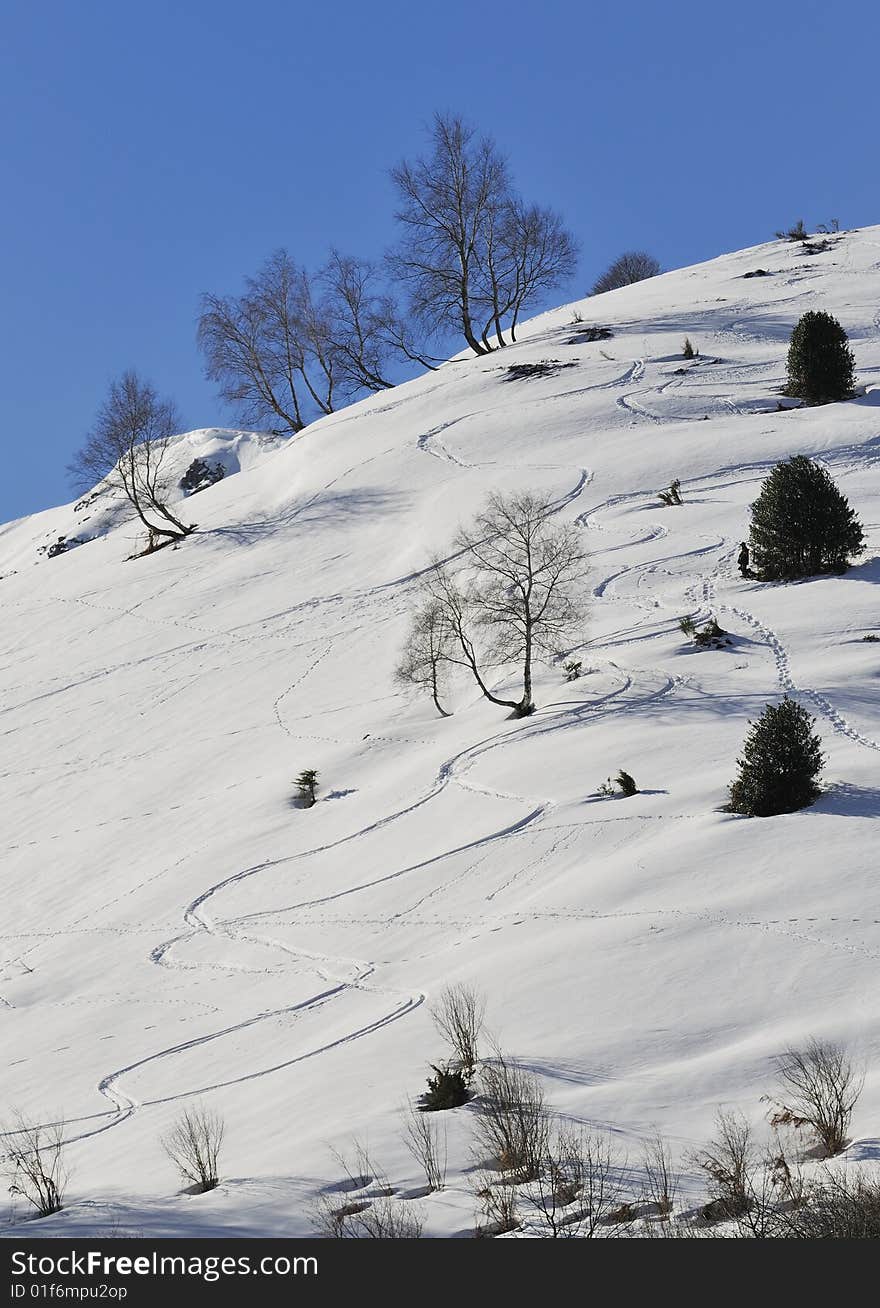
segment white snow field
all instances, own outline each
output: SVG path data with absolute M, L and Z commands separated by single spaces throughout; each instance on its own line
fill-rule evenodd
M 291 441 L 219 430 L 180 437 L 180 469 L 196 455 L 221 458 L 232 474 L 187 504 L 198 531 L 180 547 L 133 559 L 143 534 L 100 501 L 51 510 L 0 528 L 2 1117 L 18 1108 L 41 1122 L 65 1117 L 72 1177 L 65 1211 L 28 1225 L 22 1200 L 3 1200 L 4 1234 L 307 1235 L 316 1199 L 345 1180 L 332 1151 L 363 1141 L 399 1196 L 422 1212 L 427 1236 L 471 1235 L 474 1225 L 470 1139 L 474 1106 L 441 1115 L 450 1143 L 448 1189 L 419 1198 L 420 1172 L 401 1141 L 401 1110 L 443 1053 L 429 1010 L 445 983 L 464 980 L 486 993 L 488 1024 L 503 1049 L 540 1075 L 552 1108 L 568 1119 L 612 1132 L 636 1173 L 642 1138 L 661 1130 L 679 1159 L 708 1137 L 718 1105 L 739 1108 L 763 1131 L 774 1054 L 813 1035 L 846 1041 L 869 1066 L 848 1157 L 880 1158 L 880 867 L 880 654 L 861 638 L 880 627 L 880 226 L 833 236 L 825 253 L 775 241 L 540 315 L 522 328 L 517 345 L 484 358 L 466 358 L 316 422 Z M 492 491 L 552 491 L 561 519 L 579 522 L 592 559 L 582 678 L 567 683 L 560 664 L 540 670 L 534 717 L 513 721 L 462 680 L 449 719 L 393 680 L 419 573 Z M 741 580 L 734 562 L 759 485 L 775 462 L 797 452 L 820 458 L 862 519 L 869 549 L 845 575 L 780 587 Z M 786 690 L 816 715 L 826 751 L 825 792 L 811 810 L 751 821 L 722 812 L 748 722 Z M 790 328 L 809 308 L 832 311 L 850 334 L 863 393 L 850 403 L 777 412 Z M 201 1100 L 227 1121 L 220 1188 L 202 1197 L 184 1193 L 159 1141 L 183 1109 Z M 733 634 L 730 650 L 697 652 L 678 631 L 678 616 L 697 611 Z M 598 784 L 624 766 L 643 791 L 632 799 L 596 799 Z M 309 766 L 320 770 L 320 801 L 310 810 L 293 804 L 293 777 Z M 571 364 L 546 377 L 507 380 L 508 366 L 546 359 Z M 54 559 L 39 551 L 61 535 L 95 537 Z M 665 509 L 656 491 L 680 477 L 684 505 Z M 587 343 L 584 327 L 609 326 L 611 339 Z M 686 334 L 701 354 L 681 359 Z

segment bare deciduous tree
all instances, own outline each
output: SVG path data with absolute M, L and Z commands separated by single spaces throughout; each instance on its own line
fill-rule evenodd
M 453 649 L 453 634 L 440 604 L 435 600 L 428 599 L 413 616 L 410 629 L 395 675 L 399 683 L 428 689 L 440 716 L 450 716 L 440 702 L 444 674 Z
M 431 603 L 436 604 L 451 640 L 442 653 L 443 660 L 468 668 L 484 697 L 523 716 L 533 712 L 533 669 L 536 658 L 556 655 L 563 642 L 578 631 L 585 615 L 584 593 L 587 559 L 579 530 L 574 523 L 558 524 L 553 521 L 554 503 L 548 498 L 526 493 L 507 496 L 494 495 L 472 526 L 461 530 L 455 540 L 456 564 L 438 562 L 426 576 L 424 589 Z M 517 664 L 522 678 L 522 694 L 515 700 L 496 695 L 486 682 L 486 668 Z
M 192 525 L 185 525 L 168 504 L 171 491 L 169 456 L 172 441 L 181 429 L 180 417 L 172 401 L 160 398 L 154 387 L 131 370 L 112 383 L 84 445 L 74 458 L 69 471 L 80 489 L 87 489 L 100 482 L 110 489 L 123 492 L 151 538 L 181 539 L 195 529 Z
M 489 352 L 479 338 L 479 306 L 474 304 L 484 230 L 489 215 L 509 189 L 506 164 L 491 139 L 477 137 L 475 131 L 458 116 L 436 114 L 431 131 L 432 155 L 398 165 L 390 172 L 400 200 L 396 218 L 403 228 L 404 237 L 389 259 L 392 271 L 407 289 L 414 314 L 431 328 L 442 324 L 460 332 L 476 355 Z
M 864 1084 L 864 1073 L 856 1068 L 845 1047 L 837 1043 L 813 1038 L 801 1049 L 788 1049 L 777 1059 L 777 1071 L 780 1083 L 780 1096 L 776 1101 L 777 1111 L 771 1120 L 772 1125 L 790 1124 L 796 1126 L 809 1126 L 827 1155 L 832 1156 L 841 1152 L 846 1146 L 853 1112 Z
M 485 997 L 474 988 L 462 983 L 446 986 L 430 1012 L 436 1028 L 452 1049 L 458 1067 L 469 1076 L 473 1074 L 477 1064 L 479 1054 L 478 1047 L 483 1025 L 486 1004 Z
M 225 1130 L 223 1119 L 203 1104 L 198 1104 L 184 1112 L 161 1142 L 165 1152 L 184 1180 L 196 1186 L 199 1192 L 207 1192 L 219 1184 L 219 1157 Z
M 0 1148 L 11 1194 L 19 1195 L 32 1205 L 40 1216 L 48 1216 L 62 1209 L 69 1176 L 64 1157 L 64 1121 L 37 1124 L 18 1112 L 4 1130 Z
M 197 337 L 206 359 L 206 376 L 219 383 L 222 397 L 237 409 L 243 421 L 258 423 L 268 420 L 279 422 L 290 432 L 302 430 L 312 409 L 324 415 L 334 410 L 334 390 L 339 374 L 336 352 L 325 323 L 323 307 L 316 302 L 309 275 L 293 261 L 285 249 L 273 253 L 254 277 L 247 279 L 245 293 L 237 298 L 203 294 Z
M 549 1134 L 549 1119 L 542 1088 L 537 1078 L 515 1061 L 498 1054 L 481 1067 L 481 1090 L 474 1128 L 476 1149 L 482 1155 L 488 1155 L 509 1179 L 516 1182 L 531 1180 L 539 1175 L 546 1154 Z
M 407 1149 L 423 1170 L 429 1191 L 439 1191 L 445 1187 L 447 1160 L 447 1145 L 445 1128 L 438 1127 L 433 1119 L 434 1115 L 426 1112 L 410 1104 L 404 1123 L 403 1138 Z
M 323 328 L 336 361 L 340 381 L 352 395 L 359 390 L 374 392 L 393 387 L 393 383 L 387 376 L 387 357 L 391 348 L 388 332 L 389 300 L 379 284 L 377 271 L 371 263 L 333 250 L 319 277 L 325 293 L 322 303 Z
M 599 294 L 648 279 L 658 275 L 662 272 L 661 265 L 654 257 L 643 251 L 631 251 L 620 255 L 596 281 L 590 292 L 591 296 Z
M 460 333 L 475 354 L 486 354 L 505 343 L 506 321 L 514 340 L 516 321 L 526 305 L 574 271 L 577 245 L 553 211 L 525 205 L 513 190 L 506 161 L 491 138 L 480 135 L 459 116 L 437 114 L 431 127 L 431 155 L 398 165 L 391 173 L 400 200 L 396 216 L 403 230 L 402 239 L 388 258 L 392 273 L 408 291 L 412 314 L 432 332 L 444 326 Z
M 383 339 L 392 355 L 398 355 L 409 362 L 416 363 L 428 370 L 435 371 L 445 361 L 444 357 L 429 354 L 422 341 L 415 325 L 408 316 L 404 314 L 393 297 L 385 294 L 377 308 Z
M 516 328 L 523 311 L 544 292 L 557 286 L 574 272 L 577 262 L 577 246 L 573 237 L 564 227 L 560 216 L 551 209 L 527 205 L 517 196 L 509 195 L 487 225 L 478 277 L 482 300 L 489 305 L 489 314 L 481 335 L 482 344 L 492 349 L 488 334 L 494 329 L 496 345 L 505 346 L 504 329 L 508 330 L 511 342 L 516 341 Z

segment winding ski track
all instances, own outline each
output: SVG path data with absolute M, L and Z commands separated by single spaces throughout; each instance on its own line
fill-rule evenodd
M 82 1139 L 125 1122 L 145 1104 L 164 1103 L 271 1074 L 367 1036 L 413 1013 L 427 998 L 419 988 L 399 992 L 377 984 L 374 961 L 319 953 L 256 931 L 277 914 L 337 907 L 381 884 L 410 876 L 462 853 L 474 856 L 465 868 L 394 916 L 401 924 L 418 922 L 417 913 L 486 858 L 494 845 L 539 827 L 555 809 L 552 800 L 495 790 L 469 779 L 467 774 L 482 757 L 536 736 L 582 727 L 602 715 L 636 712 L 675 693 L 683 679 L 646 664 L 624 671 L 606 659 L 620 683 L 602 696 L 546 706 L 529 719 L 507 726 L 445 759 L 422 794 L 338 839 L 242 868 L 207 886 L 182 909 L 182 930 L 155 945 L 148 956 L 156 966 L 187 971 L 226 964 L 185 963 L 179 956 L 189 942 L 202 935 L 263 947 L 293 966 L 305 964 L 321 978 L 322 987 L 304 1000 L 223 1025 L 148 1053 L 99 1077 L 97 1091 L 110 1104 L 105 1119 L 69 1138 Z M 272 869 L 340 849 L 386 828 L 434 802 L 451 784 L 526 809 L 522 816 L 425 858 L 328 893 L 227 918 L 222 912 L 223 892 Z M 159 1098 L 139 1100 L 125 1083 L 147 1066 L 284 1016 L 299 1017 L 341 1002 L 355 990 L 375 1000 L 376 1014 L 336 1038 L 293 1050 L 261 1067 L 244 1067 L 210 1084 L 178 1089 Z M 794 682 L 789 652 L 776 632 L 741 605 L 716 600 L 716 581 L 732 567 L 731 543 L 723 539 L 675 552 L 672 527 L 660 522 L 647 524 L 636 539 L 598 549 L 599 556 L 663 541 L 664 553 L 607 572 L 592 586 L 595 603 L 625 603 L 654 616 L 663 602 L 655 591 L 648 600 L 619 592 L 626 577 L 643 589 L 669 564 L 698 565 L 714 557 L 714 570 L 699 573 L 691 588 L 699 600 L 719 611 L 730 612 L 754 631 L 773 657 L 779 687 L 809 700 L 834 729 L 863 747 L 880 751 L 880 743 L 855 729 L 824 694 Z M 645 908 L 626 913 L 595 913 L 581 909 L 555 915 L 586 918 L 692 916 L 727 926 L 778 930 L 818 945 L 830 946 L 807 930 L 787 933 L 783 922 L 727 919 L 724 915 L 686 910 Z M 287 617 L 310 607 L 376 601 L 410 586 L 422 574 L 416 571 L 363 590 L 316 598 L 274 616 Z M 462 414 L 415 437 L 418 450 L 455 468 L 473 468 L 441 439 L 442 434 L 472 415 Z M 622 506 L 648 500 L 655 492 L 642 489 L 611 497 L 575 516 L 580 526 L 604 531 L 603 519 Z M 332 643 L 322 647 L 274 701 L 272 709 L 279 728 L 294 738 L 302 734 L 288 724 L 282 708 L 332 650 Z M 772 464 L 771 460 L 724 467 L 711 477 L 694 478 L 695 483 L 720 487 L 760 479 Z M 670 378 L 661 387 L 622 389 L 615 403 L 633 415 L 656 423 L 675 420 L 656 416 L 640 405 L 640 399 L 671 384 Z M 618 377 L 584 389 L 628 388 L 645 379 L 645 359 L 636 359 Z M 593 473 L 582 467 L 576 481 L 554 504 L 558 512 L 571 507 L 591 482 Z M 256 640 L 265 635 L 267 618 L 252 633 L 210 632 L 190 627 L 201 638 Z M 528 863 L 487 894 L 487 904 L 508 890 L 534 866 Z M 291 519 L 304 511 L 353 469 L 347 469 L 292 512 Z M 854 446 L 827 456 L 834 463 L 866 454 L 864 447 Z M 654 637 L 637 623 L 628 644 Z M 596 822 L 646 820 L 645 815 L 612 816 Z M 153 621 L 148 615 L 134 612 L 144 601 L 118 616 Z M 555 914 L 516 910 L 517 917 L 551 917 Z M 45 692 L 48 697 L 72 688 L 76 681 Z M 111 668 L 96 669 L 86 680 L 109 675 Z M 548 397 L 548 401 L 578 393 L 569 391 Z M 493 911 L 492 922 L 510 915 Z M 147 657 L 173 656 L 177 650 Z M 148 879 L 168 874 L 163 868 Z

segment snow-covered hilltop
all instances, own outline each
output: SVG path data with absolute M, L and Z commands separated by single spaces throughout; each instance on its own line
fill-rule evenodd
M 66 1119 L 74 1172 L 66 1211 L 39 1224 L 41 1233 L 305 1235 L 318 1192 L 342 1179 L 331 1152 L 360 1137 L 401 1197 L 418 1190 L 419 1171 L 401 1141 L 401 1110 L 442 1054 L 428 1006 L 445 984 L 462 979 L 482 989 L 498 1044 L 538 1074 L 557 1112 L 609 1130 L 637 1156 L 641 1139 L 660 1129 L 678 1156 L 707 1138 L 718 1104 L 739 1107 L 759 1125 L 775 1053 L 813 1034 L 846 1040 L 870 1063 L 851 1156 L 870 1156 L 880 1127 L 880 1018 L 874 996 L 880 941 L 876 822 L 880 808 L 880 658 L 865 636 L 880 632 L 880 227 L 833 235 L 820 253 L 780 240 L 542 314 L 520 330 L 520 343 L 483 358 L 466 358 L 316 422 L 290 441 L 213 430 L 180 437 L 180 476 L 195 457 L 223 464 L 227 475 L 192 498 L 198 531 L 178 547 L 131 559 L 142 531 L 102 505 L 54 509 L 0 528 L 1 921 L 0 1010 L 5 1052 L 1 1109 Z M 535 716 L 511 721 L 462 680 L 446 720 L 393 680 L 419 573 L 492 491 L 552 491 L 562 519 L 579 523 L 592 558 L 590 613 L 577 681 L 555 666 L 538 670 Z M 846 574 L 780 587 L 741 579 L 734 561 L 760 484 L 776 461 L 800 452 L 819 458 L 863 520 L 868 550 Z M 828 758 L 821 799 L 799 814 L 751 821 L 721 811 L 748 722 L 785 689 L 816 716 Z M 862 395 L 848 402 L 800 411 L 778 410 L 789 334 L 809 308 L 831 311 L 850 334 Z M 222 1186 L 207 1196 L 183 1196 L 158 1140 L 183 1108 L 199 1098 L 226 1117 Z M 448 1114 L 449 1188 L 420 1200 L 427 1234 L 470 1233 L 475 1205 L 467 1174 L 472 1109 Z M 716 615 L 733 645 L 698 652 L 677 627 L 682 614 Z M 595 798 L 598 785 L 622 766 L 642 791 L 628 800 Z M 319 803 L 295 806 L 293 777 L 305 767 L 320 771 Z M 682 506 L 663 507 L 656 492 L 680 478 Z M 46 548 L 60 536 L 90 539 L 49 559 Z M 685 336 L 700 354 L 682 359 Z

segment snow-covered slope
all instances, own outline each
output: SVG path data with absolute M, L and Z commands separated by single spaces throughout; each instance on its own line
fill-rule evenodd
M 705 1138 L 718 1104 L 736 1105 L 760 1123 L 774 1053 L 812 1033 L 850 1040 L 871 1065 L 855 1122 L 858 1157 L 876 1152 L 880 1110 L 880 1017 L 874 995 L 880 944 L 877 842 L 880 705 L 877 646 L 861 640 L 880 626 L 880 227 L 839 235 L 822 254 L 777 241 L 538 316 L 513 348 L 446 367 L 317 422 L 294 440 L 259 449 L 237 433 L 191 433 L 187 459 L 225 450 L 242 471 L 197 495 L 199 531 L 179 548 L 129 560 L 136 533 L 130 522 L 51 560 L 37 551 L 60 534 L 75 535 L 83 511 L 58 508 L 0 529 L 2 832 L 0 1014 L 4 1040 L 2 1108 L 67 1117 L 74 1171 L 69 1208 L 33 1232 L 306 1234 L 316 1193 L 341 1179 L 330 1150 L 363 1139 L 402 1195 L 420 1180 L 400 1138 L 400 1111 L 440 1054 L 429 1003 L 447 981 L 468 980 L 487 993 L 489 1023 L 502 1047 L 539 1073 L 558 1112 L 610 1129 L 636 1155 L 641 1137 L 660 1128 L 679 1154 Z M 545 667 L 536 683 L 537 714 L 514 722 L 461 683 L 450 719 L 397 687 L 392 676 L 420 569 L 493 490 L 552 490 L 564 517 L 580 523 L 593 558 L 591 614 L 577 682 Z M 741 580 L 734 564 L 750 504 L 772 463 L 795 452 L 820 457 L 862 518 L 869 550 L 846 575 L 780 588 Z M 810 811 L 751 821 L 720 812 L 748 721 L 784 688 L 816 714 L 828 756 L 825 793 Z M 851 402 L 805 411 L 776 411 L 790 327 L 807 308 L 831 310 L 850 333 L 864 394 Z M 182 1196 L 158 1140 L 183 1107 L 200 1098 L 227 1118 L 223 1185 L 207 1197 Z M 467 1175 L 470 1108 L 449 1114 L 450 1188 L 421 1202 L 430 1234 L 470 1232 L 473 1206 Z M 698 609 L 734 634 L 729 652 L 693 652 L 678 632 L 677 617 Z M 306 766 L 321 771 L 321 801 L 310 811 L 292 805 L 292 778 Z M 624 766 L 643 790 L 631 800 L 596 800 L 597 784 Z M 508 366 L 547 359 L 568 365 L 539 378 L 509 379 Z M 655 492 L 679 477 L 684 506 L 664 509 Z M 609 326 L 612 338 L 588 343 L 586 325 Z M 701 353 L 691 364 L 680 357 L 686 334 Z

